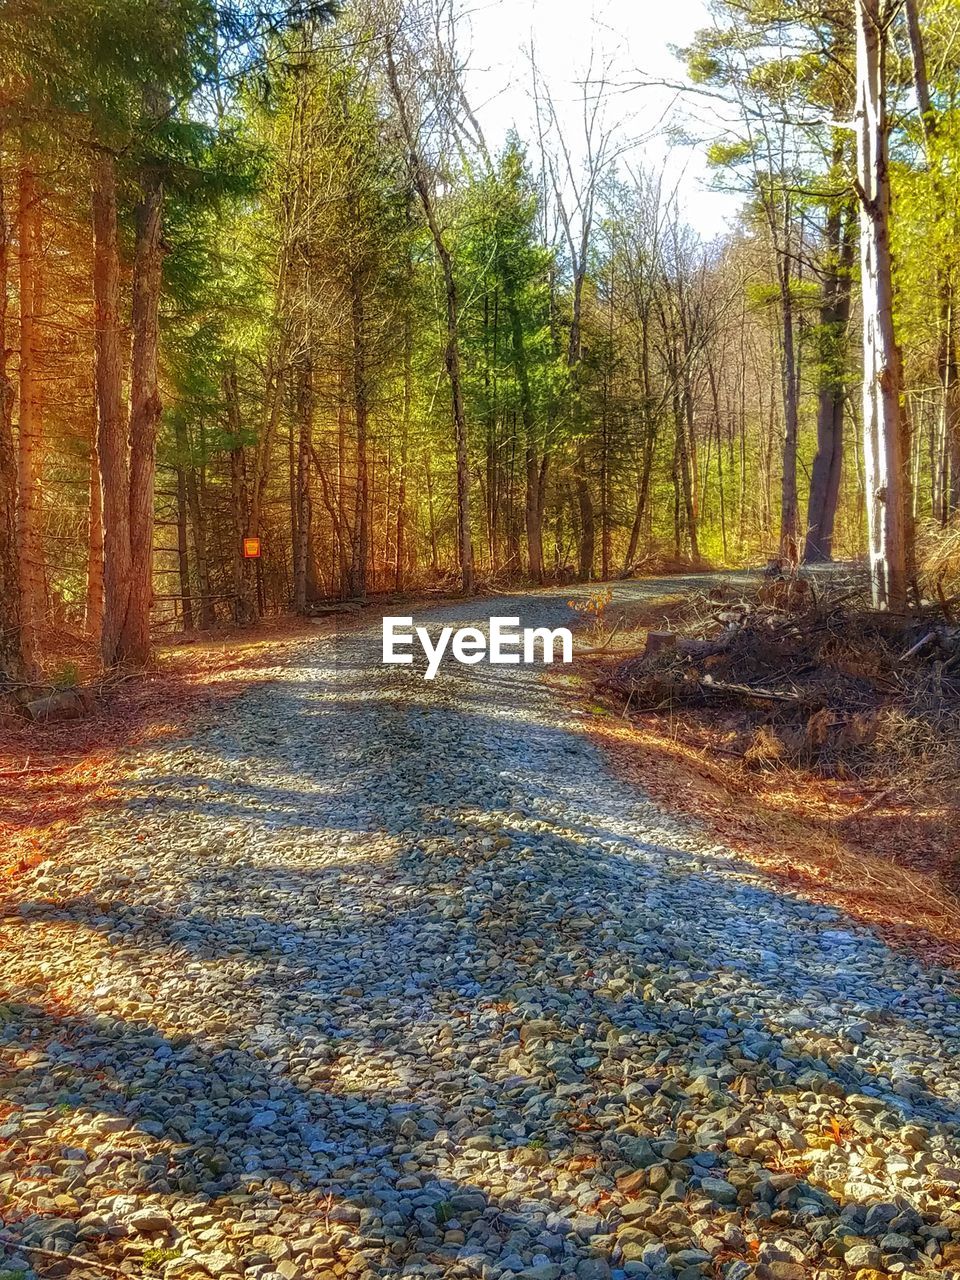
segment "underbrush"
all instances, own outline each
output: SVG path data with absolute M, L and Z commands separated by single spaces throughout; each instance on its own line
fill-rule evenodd
M 858 588 L 820 592 L 808 579 L 769 579 L 748 595 L 725 586 L 688 600 L 666 632 L 653 632 L 641 652 L 616 662 L 602 677 L 602 687 L 621 695 L 633 710 L 698 710 L 723 730 L 724 748 L 757 769 L 791 766 L 814 770 L 822 776 L 899 786 L 907 793 L 934 785 L 960 800 L 960 628 L 931 612 L 903 620 L 865 608 Z
M 938 523 L 928 522 L 918 530 L 918 559 L 925 582 L 931 584 L 935 592 L 942 598 L 948 597 L 960 591 L 960 520 L 944 528 Z
M 609 708 L 593 725 L 629 761 L 641 786 L 674 807 L 688 810 L 771 873 L 829 899 L 901 940 L 956 951 L 960 857 L 960 628 L 934 607 L 903 620 L 870 611 L 861 577 L 844 579 L 833 572 L 826 586 L 821 578 L 767 578 L 751 588 L 726 584 L 707 593 L 664 602 L 622 619 L 613 642 L 586 650 L 580 672 L 591 680 L 598 709 Z

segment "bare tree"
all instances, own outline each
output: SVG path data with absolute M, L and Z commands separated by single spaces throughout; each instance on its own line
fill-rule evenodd
M 583 294 L 602 183 L 617 158 L 612 129 L 605 115 L 607 80 L 606 68 L 595 76 L 592 55 L 580 87 L 580 111 L 582 135 L 579 139 L 579 156 L 575 156 L 560 121 L 552 93 L 539 74 L 534 56 L 531 52 L 535 108 L 544 169 L 550 184 L 553 207 L 562 234 L 570 275 L 570 312 L 566 356 L 569 379 L 572 426 L 576 452 L 574 483 L 580 520 L 579 576 L 586 581 L 593 577 L 596 546 L 596 524 L 589 458 L 580 392 Z
M 422 47 L 418 48 L 417 35 L 422 35 L 424 18 L 439 38 L 445 27 L 450 33 L 454 13 L 445 0 L 436 0 L 435 6 L 424 11 L 413 5 L 406 7 L 403 22 L 387 21 L 384 39 L 387 80 L 396 108 L 411 178 L 424 214 L 443 277 L 446 317 L 445 366 L 450 386 L 456 463 L 458 547 L 463 594 L 468 595 L 474 591 L 474 572 L 470 502 L 470 472 L 468 436 L 460 356 L 460 304 L 452 256 L 440 218 L 427 156 L 426 122 L 420 95 L 427 72 Z M 447 84 L 432 83 L 433 111 L 448 119 L 452 102 L 461 108 L 464 101 L 459 83 L 449 74 L 456 64 L 454 59 L 447 56 L 438 60 Z M 443 48 L 443 41 L 438 38 L 434 47 Z

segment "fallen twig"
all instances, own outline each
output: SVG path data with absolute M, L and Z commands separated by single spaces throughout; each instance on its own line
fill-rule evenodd
M 697 682 L 700 688 L 715 692 L 730 693 L 745 697 L 784 702 L 797 702 L 801 700 L 796 692 L 783 692 L 771 690 L 754 689 L 748 686 L 729 682 L 716 681 L 709 677 L 704 677 Z
M 914 656 L 924 648 L 927 644 L 936 639 L 937 634 L 935 631 L 928 633 L 900 656 L 899 661 L 902 662 L 907 660 Z

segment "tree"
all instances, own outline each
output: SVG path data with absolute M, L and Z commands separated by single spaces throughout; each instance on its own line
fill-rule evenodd
M 592 488 L 586 424 L 582 420 L 582 402 L 580 392 L 584 294 L 601 187 L 616 158 L 612 128 L 606 118 L 606 74 L 594 75 L 592 57 L 580 87 L 582 131 L 580 160 L 578 164 L 561 128 L 553 98 L 533 65 L 533 79 L 542 161 L 547 173 L 552 196 L 553 211 L 560 227 L 570 275 L 568 328 L 565 355 L 566 360 L 572 433 L 575 443 L 575 464 L 573 478 L 579 514 L 579 577 L 585 581 L 593 578 L 596 547 L 595 511 Z
M 39 375 L 40 341 L 38 317 L 40 295 L 42 204 L 35 171 L 36 161 L 25 138 L 21 141 L 18 206 L 20 349 L 19 356 L 18 506 L 17 539 L 20 575 L 20 619 L 22 648 L 28 667 L 35 667 L 38 659 L 45 608 L 44 593 L 41 491 L 42 414 Z
M 474 589 L 474 564 L 471 519 L 471 480 L 460 354 L 460 303 L 452 256 L 439 218 L 436 199 L 424 151 L 423 122 L 416 115 L 418 81 L 424 74 L 415 46 L 405 41 L 403 63 L 404 83 L 397 56 L 404 29 L 389 28 L 384 39 L 387 81 L 393 98 L 408 159 L 411 180 L 420 202 L 442 272 L 446 315 L 446 336 L 444 362 L 450 387 L 456 460 L 458 550 L 463 594 L 470 595 Z M 450 82 L 450 64 L 443 63 L 446 83 L 442 87 L 441 102 L 458 94 L 459 84 Z M 434 29 L 442 29 L 442 20 L 436 19 Z
M 700 33 L 686 55 L 694 82 L 737 108 L 740 126 L 727 126 L 735 137 L 718 140 L 708 152 L 716 168 L 740 174 L 745 189 L 752 193 L 769 236 L 779 308 L 784 433 L 782 450 L 780 549 L 794 553 L 799 537 L 798 453 L 801 431 L 800 327 L 805 296 L 802 274 L 805 269 L 819 281 L 818 386 L 817 444 L 808 508 L 805 554 L 808 559 L 829 559 L 842 460 L 845 351 L 849 318 L 850 260 L 848 181 L 844 171 L 849 149 L 841 122 L 852 110 L 852 27 L 848 10 L 835 0 L 818 5 L 722 1 L 717 25 Z
M 863 312 L 863 442 L 868 524 L 870 582 L 874 607 L 904 613 L 907 603 L 908 565 L 906 425 L 901 406 L 903 383 L 901 360 L 894 330 L 893 267 L 890 240 L 891 201 L 887 88 L 887 60 L 891 28 L 898 7 L 894 0 L 854 0 L 856 20 L 857 124 L 857 191 L 860 207 L 860 253 Z
M 28 664 L 22 647 L 20 612 L 20 585 L 17 534 L 17 462 L 12 427 L 12 413 L 15 397 L 14 387 L 7 370 L 8 349 L 7 320 L 10 229 L 6 209 L 3 176 L 3 158 L 0 154 L 0 675 L 17 682 L 27 674 Z

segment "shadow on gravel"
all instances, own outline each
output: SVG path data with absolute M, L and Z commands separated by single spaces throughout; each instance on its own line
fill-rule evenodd
M 0 1214 L 23 1241 L 64 1251 L 77 1240 L 70 1214 L 43 1193 L 43 1177 L 66 1158 L 79 1187 L 198 1205 L 212 1199 L 240 1215 L 248 1196 L 291 1204 L 308 1220 L 343 1225 L 351 1251 L 382 1249 L 384 1212 L 400 1213 L 403 1240 L 385 1270 L 423 1255 L 419 1276 L 454 1265 L 464 1249 L 495 1256 L 502 1242 L 551 1214 L 587 1243 L 620 1224 L 613 1174 L 661 1161 L 638 1155 L 638 1142 L 683 1141 L 669 1175 L 684 1178 L 687 1198 L 728 1168 L 727 1139 L 790 1090 L 804 1098 L 810 1127 L 827 1123 L 822 1098 L 882 1114 L 894 1128 L 907 1120 L 951 1146 L 960 1114 L 931 1084 L 929 1062 L 955 1067 L 954 1001 L 943 985 L 918 999 L 905 961 L 899 987 L 864 971 L 863 957 L 888 954 L 881 941 L 850 932 L 835 911 L 798 915 L 794 896 L 732 875 L 729 858 L 634 834 L 638 814 L 658 831 L 657 811 L 623 789 L 604 799 L 584 794 L 583 779 L 603 773 L 597 748 L 553 724 L 511 720 L 499 676 L 457 681 L 455 706 L 420 703 L 421 686 L 408 678 L 321 704 L 311 681 L 288 681 L 277 692 L 297 726 L 287 734 L 256 724 L 235 735 L 228 724 L 183 753 L 257 764 L 257 777 L 231 776 L 214 789 L 196 763 L 127 781 L 129 839 L 94 893 L 72 893 L 67 875 L 57 893 L 9 906 L 19 933 L 56 947 L 66 938 L 94 938 L 134 996 L 148 974 L 201 972 L 206 1006 L 183 1031 L 161 1025 L 177 1011 L 167 996 L 155 1019 L 88 1015 L 60 1007 L 40 981 L 1 1009 L 0 1139 L 17 1183 L 0 1185 L 27 1218 Z M 843 1217 L 865 1229 L 866 1213 L 796 1175 L 782 1162 L 738 1157 L 752 1216 L 767 1222 L 779 1208 L 833 1225 Z M 178 820 L 196 823 L 196 852 L 167 854 L 165 898 L 150 883 L 155 864 L 137 841 Z M 345 719 L 375 736 L 389 723 L 395 750 L 376 757 L 339 739 Z M 592 1160 L 577 1198 L 536 1182 L 536 1169 L 564 1170 Z M 530 1186 L 493 1193 L 498 1151 L 533 1172 Z M 851 1023 L 859 1036 L 885 1040 L 888 1074 L 860 1061 Z M 363 672 L 366 658 L 347 650 L 339 658 Z M 509 843 L 502 856 L 485 844 L 494 832 Z M 466 1243 L 443 1239 L 461 1220 Z M 683 884 L 687 907 L 663 893 Z M 800 930 L 806 943 L 802 956 L 787 935 Z M 100 1137 L 82 1148 L 77 1125 Z M 110 1241 L 86 1232 L 91 1250 Z M 797 1011 L 816 1001 L 816 1019 Z

